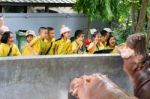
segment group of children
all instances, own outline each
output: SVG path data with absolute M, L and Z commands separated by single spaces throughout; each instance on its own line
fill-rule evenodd
M 58 55 L 77 54 L 93 54 L 97 51 L 108 49 L 112 49 L 111 52 L 112 53 L 117 53 L 116 48 L 116 42 L 115 38 L 112 34 L 112 33 L 111 29 L 107 28 L 105 28 L 101 31 L 94 31 L 94 32 L 91 39 L 84 39 L 85 34 L 84 33 L 82 30 L 77 30 L 72 38 L 70 40 L 71 30 L 70 28 L 66 26 L 62 26 L 60 33 L 61 37 L 59 39 L 55 40 L 55 29 L 51 27 L 40 27 L 38 32 L 38 36 L 35 35 L 34 31 L 30 30 L 29 29 L 26 33 L 26 43 L 24 47 L 21 52 L 19 50 L 15 43 L 14 45 L 14 40 L 13 33 L 9 31 L 3 32 L 5 33 L 0 33 L 0 55 L 1 57 L 12 56 L 26 56 L 45 55 Z

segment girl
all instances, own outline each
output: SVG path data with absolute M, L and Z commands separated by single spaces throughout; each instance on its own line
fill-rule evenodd
M 28 56 L 33 55 L 33 54 L 32 50 L 31 52 L 32 48 L 28 46 L 31 42 L 36 36 L 34 31 L 30 30 L 29 29 L 26 33 L 26 40 L 27 44 L 26 42 L 25 46 L 22 51 L 22 56 Z
M 111 35 L 108 37 L 107 44 L 106 43 L 107 47 L 105 48 L 112 49 L 114 50 L 110 53 L 116 54 L 114 53 L 117 53 L 116 44 L 116 40 L 114 36 Z
M 7 32 L 5 32 L 2 36 L 0 47 L 0 57 L 13 56 L 20 56 L 21 55 L 19 50 L 17 46 L 16 45 L 15 43 L 14 45 L 14 40 L 13 33 L 9 31 Z
M 84 34 L 82 30 L 78 30 L 75 32 L 75 37 L 74 35 L 75 40 L 72 42 L 72 53 L 77 54 L 83 54 L 84 53 L 83 44 L 84 38 Z
M 61 34 L 61 38 L 57 40 L 56 39 L 55 53 L 55 54 L 60 55 L 71 54 L 72 48 L 71 50 L 72 46 L 71 48 L 71 42 L 69 38 L 70 36 L 71 29 L 65 26 L 62 26 L 60 34 Z
M 98 31 L 94 33 L 93 36 L 94 41 L 91 43 L 90 44 L 88 48 L 89 53 L 94 53 L 96 51 L 103 49 L 103 47 L 100 41 L 101 37 L 100 31 L 99 33 Z

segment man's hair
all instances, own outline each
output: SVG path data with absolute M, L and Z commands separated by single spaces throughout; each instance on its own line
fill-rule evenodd
M 42 30 L 47 30 L 47 28 L 45 27 L 40 27 L 38 33 L 40 34 Z
M 54 28 L 52 27 L 47 27 L 48 31 L 49 32 L 54 30 Z

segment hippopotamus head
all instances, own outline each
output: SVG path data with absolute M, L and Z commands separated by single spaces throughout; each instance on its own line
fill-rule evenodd
M 79 78 L 76 78 L 71 82 L 70 87 L 70 91 L 71 95 L 75 97 L 74 99 L 138 99 L 132 96 L 126 91 L 120 87 L 118 86 L 114 83 L 106 76 L 104 75 L 94 74 L 92 75 L 87 76 L 85 75 Z M 74 98 L 69 98 L 72 99 Z

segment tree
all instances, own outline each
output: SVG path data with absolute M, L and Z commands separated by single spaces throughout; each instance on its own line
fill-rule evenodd
M 143 30 L 144 25 L 146 17 L 147 6 L 148 4 L 148 0 L 142 0 L 141 2 L 141 6 L 138 14 L 137 23 L 136 27 L 134 32 L 137 33 L 144 31 Z

